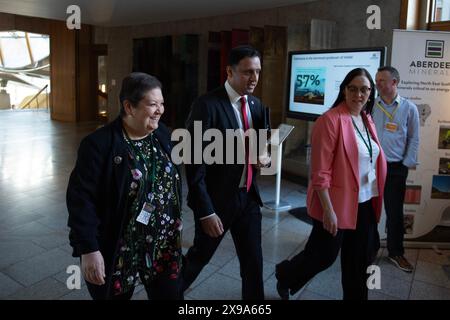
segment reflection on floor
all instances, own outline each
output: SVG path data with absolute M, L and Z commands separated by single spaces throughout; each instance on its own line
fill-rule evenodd
M 0 116 L 1 129 L 0 138 L 0 299 L 89 299 L 85 284 L 78 290 L 69 290 L 66 285 L 67 275 L 66 270 L 69 265 L 78 264 L 78 260 L 71 257 L 71 249 L 68 244 L 67 211 L 65 204 L 65 191 L 69 175 L 74 163 L 80 139 L 97 127 L 92 124 L 75 125 L 49 121 L 48 113 L 35 111 L 21 112 L 1 111 Z M 381 250 L 377 263 L 381 269 L 381 290 L 370 290 L 370 299 L 450 299 L 450 280 L 448 272 L 450 261 L 450 251 L 437 252 L 426 249 L 407 250 L 406 256 L 415 266 L 414 273 L 407 274 L 397 269 L 386 260 L 385 250 Z M 307 224 L 285 212 L 276 214 L 264 209 L 262 219 L 265 291 L 266 299 L 279 299 L 275 287 L 274 267 L 277 262 L 296 253 L 303 248 L 311 227 Z M 186 299 L 240 299 L 241 286 L 238 263 L 231 238 L 228 234 L 212 259 L 186 294 Z M 341 299 L 342 293 L 340 282 L 340 264 L 337 260 L 332 267 L 316 276 L 305 288 L 295 295 L 293 299 Z M 305 187 L 282 180 L 282 199 L 289 202 L 295 207 L 305 205 Z M 192 213 L 185 205 L 184 212 L 184 234 L 183 247 L 185 251 L 191 244 L 194 232 Z M 260 179 L 263 201 L 274 200 L 274 177 L 265 177 Z M 146 299 L 145 290 L 139 285 L 132 299 Z

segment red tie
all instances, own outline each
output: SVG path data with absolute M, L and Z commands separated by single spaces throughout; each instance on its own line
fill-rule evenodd
M 249 146 L 248 137 L 246 137 L 245 140 L 245 151 L 247 170 L 247 175 L 246 184 L 247 192 L 248 192 L 250 188 L 252 183 L 252 179 L 253 169 L 251 163 L 250 165 L 250 161 Z M 243 116 L 243 123 L 245 133 L 249 129 L 249 125 L 248 118 L 246 110 L 246 100 L 245 96 L 240 97 L 241 107 L 241 112 Z

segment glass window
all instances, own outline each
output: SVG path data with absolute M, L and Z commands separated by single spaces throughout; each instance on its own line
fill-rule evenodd
M 3 53 L 3 66 L 7 68 L 17 68 L 25 66 L 31 63 L 26 43 L 25 38 L 24 32 L 14 31 L 9 32 L 1 32 L 0 37 L 1 45 Z
M 450 19 L 450 0 L 436 0 L 434 1 L 433 12 L 432 22 L 449 21 Z

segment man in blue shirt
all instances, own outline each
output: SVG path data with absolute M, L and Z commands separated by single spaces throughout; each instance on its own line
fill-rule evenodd
M 390 261 L 404 272 L 413 272 L 413 267 L 404 256 L 403 240 L 404 236 L 403 207 L 408 169 L 414 169 L 418 163 L 417 158 L 419 139 L 419 113 L 416 105 L 398 94 L 397 89 L 400 78 L 398 71 L 389 65 L 378 69 L 376 76 L 376 86 L 380 96 L 376 98 L 373 113 L 373 119 L 376 125 L 377 133 L 388 163 L 387 176 L 384 193 L 384 201 L 386 214 L 387 238 L 387 247 Z

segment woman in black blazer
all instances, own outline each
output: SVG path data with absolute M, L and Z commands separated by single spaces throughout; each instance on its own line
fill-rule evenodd
M 120 116 L 114 121 L 84 138 L 80 145 L 76 165 L 70 177 L 67 193 L 67 204 L 69 213 L 70 243 L 73 248 L 73 256 L 81 258 L 81 267 L 89 292 L 93 299 L 131 299 L 134 289 L 139 282 L 143 283 L 150 299 L 182 299 L 182 294 L 179 285 L 179 273 L 181 265 L 181 187 L 179 171 L 170 158 L 172 148 L 169 131 L 159 120 L 164 111 L 164 101 L 159 80 L 152 76 L 142 73 L 132 73 L 123 80 L 120 95 L 121 109 Z

